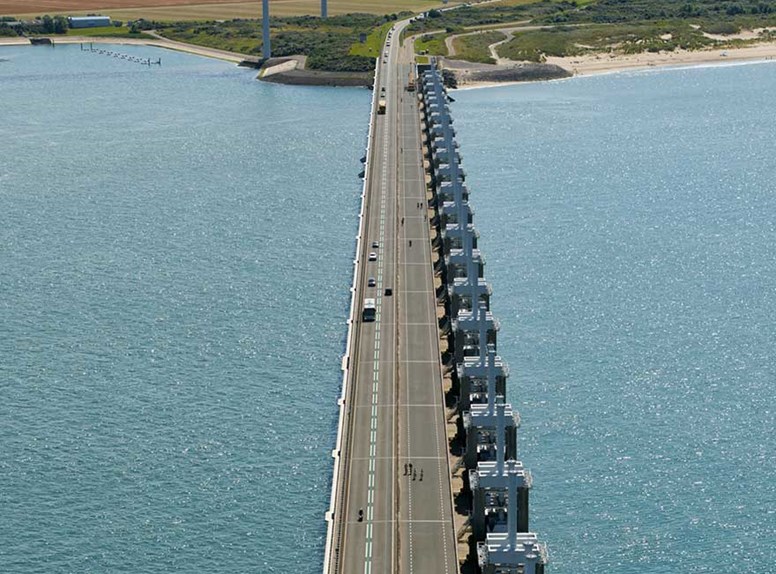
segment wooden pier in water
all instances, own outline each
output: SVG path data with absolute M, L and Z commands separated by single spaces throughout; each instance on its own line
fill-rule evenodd
M 80 45 L 81 51 L 105 55 L 111 57 L 132 62 L 138 63 L 149 66 L 156 65 L 161 66 L 161 57 L 154 61 L 149 58 L 143 58 L 135 56 L 101 48 L 95 48 L 92 42 L 85 46 L 82 42 Z

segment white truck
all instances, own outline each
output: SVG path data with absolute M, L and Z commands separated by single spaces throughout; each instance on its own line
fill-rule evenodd
M 376 317 L 376 300 L 373 298 L 364 298 L 364 304 L 362 314 L 362 320 L 365 322 L 370 322 L 375 321 Z

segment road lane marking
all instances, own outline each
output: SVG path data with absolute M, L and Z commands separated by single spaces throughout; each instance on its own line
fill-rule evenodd
M 372 410 L 370 422 L 370 455 L 367 510 L 366 515 L 368 535 L 365 540 L 364 569 L 365 574 L 371 574 L 372 567 L 374 499 L 375 493 L 375 459 L 378 421 L 377 412 L 379 389 L 381 329 L 383 325 L 382 316 L 383 273 L 384 269 L 386 207 L 388 156 L 388 127 L 385 121 L 383 129 L 383 166 L 380 185 L 380 209 L 378 243 L 381 250 L 378 254 L 376 287 L 377 291 L 373 365 Z
M 434 414 L 435 441 L 437 458 L 437 476 L 440 501 L 440 516 L 444 519 L 446 515 L 445 511 L 447 507 L 444 503 L 444 495 L 449 484 L 447 453 L 446 432 L 444 439 L 440 439 L 440 424 L 445 428 L 445 417 L 446 413 L 443 398 L 441 404 L 435 409 Z M 428 312 L 436 329 L 428 333 L 432 348 L 437 348 L 437 357 L 439 357 L 438 338 L 436 307 L 432 306 Z M 454 558 L 452 570 L 449 563 L 450 561 L 447 532 L 443 529 L 442 537 L 443 541 L 445 568 L 445 572 L 457 571 Z M 424 274 L 424 281 L 428 292 L 435 293 L 433 267 Z M 433 260 L 433 252 L 430 240 L 422 241 L 424 256 L 428 257 L 427 261 Z M 427 224 L 423 226 L 425 233 L 431 235 Z M 426 177 L 421 167 L 420 178 Z M 442 373 L 439 371 L 439 381 L 442 381 Z M 445 451 L 440 453 L 440 445 Z M 453 535 L 453 543 L 455 552 L 455 541 Z M 446 464 L 442 464 L 442 455 Z M 451 523 L 454 517 L 450 516 Z M 444 479 L 447 484 L 442 484 Z M 440 364 L 437 360 L 437 368 Z M 418 132 L 420 127 L 418 123 Z

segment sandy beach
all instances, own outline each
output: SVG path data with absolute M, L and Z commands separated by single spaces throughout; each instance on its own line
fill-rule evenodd
M 658 66 L 694 65 L 740 61 L 776 59 L 776 43 L 764 43 L 746 47 L 731 49 L 698 50 L 694 51 L 678 50 L 671 52 L 645 53 L 628 55 L 606 54 L 599 54 L 576 57 L 547 57 L 547 63 L 556 64 L 570 71 L 576 76 L 596 74 L 632 69 L 648 68 Z
M 776 42 L 772 43 L 763 43 L 745 47 L 691 51 L 679 50 L 672 52 L 645 53 L 628 55 L 604 53 L 573 57 L 548 57 L 546 63 L 557 65 L 571 72 L 573 76 L 586 76 L 655 68 L 724 64 L 776 60 Z M 492 87 L 525 82 L 483 82 L 471 81 L 461 85 L 457 89 L 470 89 Z

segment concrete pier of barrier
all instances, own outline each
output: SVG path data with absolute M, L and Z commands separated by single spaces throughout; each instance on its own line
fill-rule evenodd
M 472 496 L 472 508 L 457 533 L 459 541 L 469 530 L 469 557 L 475 560 L 483 574 L 505 571 L 519 571 L 525 574 L 543 574 L 547 558 L 546 548 L 528 528 L 530 475 L 516 458 L 517 427 L 520 421 L 505 398 L 505 380 L 509 370 L 496 354 L 499 323 L 490 310 L 491 291 L 484 279 L 484 259 L 476 244 L 479 236 L 475 227 L 458 144 L 455 139 L 446 91 L 440 74 L 433 62 L 418 76 L 419 95 L 424 122 L 426 155 L 430 158 L 427 168 L 434 197 L 433 208 L 437 211 L 431 225 L 438 225 L 437 234 L 443 238 L 434 244 L 438 256 L 435 269 L 448 293 L 459 296 L 455 304 L 445 302 L 444 328 L 440 328 L 440 336 L 448 341 L 448 353 L 451 357 L 452 389 L 457 389 L 457 412 L 466 434 L 465 451 L 453 470 L 466 468 L 469 479 L 461 481 L 461 492 Z

